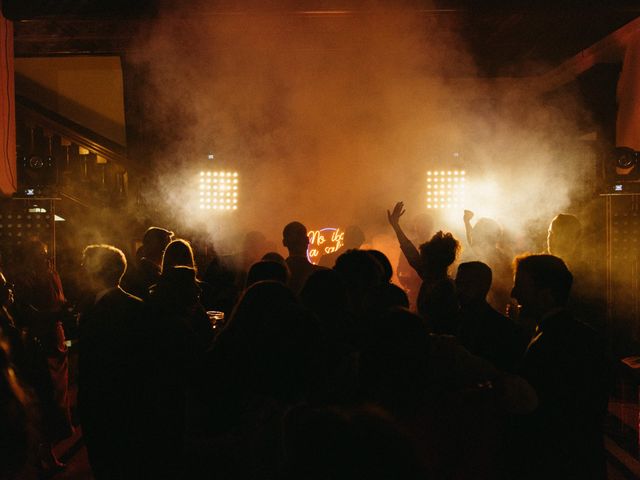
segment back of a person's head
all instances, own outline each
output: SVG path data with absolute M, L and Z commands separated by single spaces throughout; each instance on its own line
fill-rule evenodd
M 337 259 L 333 268 L 343 276 L 347 285 L 350 290 L 355 289 L 362 293 L 372 287 L 383 283 L 384 273 L 383 268 L 374 256 L 363 250 L 351 249 L 340 255 Z
M 406 292 L 398 286 L 388 282 L 386 282 L 375 287 L 368 292 L 364 300 L 365 305 L 364 307 L 369 317 L 384 315 L 391 309 L 396 307 L 409 308 L 410 304 Z
M 319 326 L 315 319 L 299 302 L 291 290 L 280 282 L 264 281 L 253 284 L 247 289 L 235 308 L 229 323 L 220 335 L 231 336 L 234 347 L 244 354 L 238 360 L 244 367 L 256 390 L 281 398 L 290 399 L 303 393 L 309 385 L 317 380 L 320 361 L 320 344 L 321 336 Z
M 459 265 L 456 277 L 456 286 L 459 296 L 472 300 L 478 300 L 485 299 L 491 287 L 492 281 L 492 269 L 486 264 L 480 261 L 464 262 Z
M 283 230 L 283 245 L 292 251 L 298 254 L 306 250 L 308 243 L 307 229 L 302 223 L 295 221 L 286 225 Z
M 479 219 L 473 228 L 472 234 L 473 236 L 473 243 L 479 245 L 496 246 L 501 239 L 502 235 L 502 228 L 498 222 L 490 218 L 484 217 Z
M 86 247 L 83 252 L 82 265 L 86 272 L 92 277 L 106 286 L 117 286 L 125 272 L 127 265 L 126 257 L 122 251 L 114 246 L 103 244 L 94 244 Z
M 516 275 L 523 273 L 527 274 L 531 279 L 538 290 L 548 289 L 552 297 L 558 305 L 566 305 L 571 289 L 573 281 L 573 276 L 563 260 L 556 256 L 543 254 L 526 255 L 515 258 Z
M 393 275 L 393 268 L 391 263 L 388 257 L 384 253 L 379 250 L 371 249 L 365 251 L 373 256 L 380 264 L 383 268 L 384 272 L 384 278 L 386 282 L 390 282 Z
M 250 336 L 259 335 L 261 330 L 265 328 L 264 322 L 272 315 L 276 315 L 280 312 L 285 312 L 291 305 L 298 305 L 298 301 L 294 293 L 286 286 L 282 283 L 270 280 L 265 281 L 260 281 L 247 288 L 239 300 L 225 329 L 241 332 Z
M 174 233 L 164 228 L 152 226 L 146 230 L 143 236 L 143 252 L 145 257 L 156 257 L 160 256 L 171 240 L 174 234 Z
M 153 289 L 154 295 L 154 299 L 164 305 L 175 307 L 183 307 L 186 305 L 193 305 L 197 303 L 201 292 L 196 276 L 196 270 L 188 266 L 172 266 L 163 270 L 159 280 Z
M 580 222 L 576 216 L 569 214 L 562 213 L 555 216 L 549 227 L 549 234 L 547 239 L 548 245 L 548 250 L 550 254 L 562 257 L 572 257 L 577 247 L 581 235 L 582 227 Z
M 288 279 L 289 274 L 286 266 L 278 262 L 272 261 L 264 261 L 264 260 L 255 263 L 251 266 L 247 275 L 246 284 L 247 288 L 260 281 L 271 280 L 286 284 Z
M 347 249 L 360 248 L 365 241 L 365 234 L 359 226 L 354 225 L 350 225 L 345 229 L 344 240 L 344 248 Z
M 571 214 L 562 213 L 553 218 L 551 223 L 551 227 L 558 236 L 575 241 L 580 237 L 582 227 L 580 221 L 576 216 Z
M 420 246 L 420 252 L 422 260 L 425 264 L 438 270 L 445 269 L 449 267 L 456 259 L 460 251 L 460 242 L 449 232 L 438 231 L 429 241 Z
M 263 255 L 262 260 L 267 261 L 271 261 L 279 263 L 286 266 L 286 261 L 284 257 L 280 254 L 276 252 L 268 252 Z
M 347 288 L 341 274 L 334 270 L 330 269 L 321 269 L 313 272 L 308 278 L 300 294 L 300 298 L 304 305 L 316 314 L 323 314 L 329 312 L 343 313 L 347 311 L 348 307 L 348 299 Z
M 195 268 L 194 254 L 191 245 L 187 240 L 181 239 L 174 239 L 169 243 L 164 251 L 162 263 L 162 269 L 177 266 L 185 266 Z

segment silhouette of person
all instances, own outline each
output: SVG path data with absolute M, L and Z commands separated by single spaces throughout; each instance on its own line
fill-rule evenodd
M 574 277 L 561 259 L 551 255 L 529 255 L 516 259 L 516 272 L 512 296 L 519 302 L 523 313 L 537 320 L 536 333 L 528 347 L 518 371 L 536 390 L 539 398 L 539 407 L 530 415 L 516 419 L 513 431 L 515 438 L 512 444 L 517 447 L 512 457 L 516 478 L 606 479 L 606 466 L 603 439 L 603 421 L 607 408 L 609 388 L 609 367 L 603 341 L 591 328 L 576 320 L 566 307 Z
M 289 278 L 289 273 L 286 264 L 273 261 L 264 261 L 264 260 L 255 263 L 251 266 L 247 275 L 246 288 L 260 281 L 271 280 L 280 282 L 286 285 Z
M 295 221 L 286 225 L 283 230 L 283 245 L 288 249 L 289 253 L 286 262 L 291 274 L 289 281 L 289 287 L 297 294 L 301 291 L 307 279 L 313 272 L 323 268 L 310 263 L 307 257 L 307 251 L 309 240 L 306 227 L 300 222 Z
M 137 455 L 142 442 L 139 423 L 143 408 L 139 402 L 141 397 L 142 337 L 144 314 L 142 301 L 124 291 L 120 286 L 120 281 L 126 270 L 126 259 L 122 251 L 110 245 L 90 245 L 84 249 L 82 263 L 90 289 L 94 296 L 93 301 L 81 315 L 79 353 L 78 402 L 84 438 L 91 467 L 96 478 L 139 478 L 138 461 Z
M 565 213 L 560 213 L 553 218 L 548 228 L 547 243 L 547 253 L 560 257 L 568 266 L 575 275 L 569 304 L 572 311 L 579 319 L 601 332 L 605 330 L 606 324 L 606 301 L 604 297 L 604 287 L 601 276 L 597 276 L 595 268 L 583 259 L 582 244 L 582 225 L 576 216 Z
M 332 268 L 340 254 L 350 249 L 359 249 L 365 241 L 365 236 L 361 228 L 355 225 L 350 225 L 345 229 L 344 236 L 344 246 L 338 250 L 331 253 L 325 254 L 319 259 L 318 265 L 329 268 Z
M 414 268 L 408 262 L 406 256 L 401 254 L 398 259 L 397 272 L 398 280 L 400 284 L 406 291 L 411 305 L 415 311 L 417 308 L 417 301 L 418 295 L 422 282 L 422 280 Z M 432 237 L 435 232 L 434 228 L 435 222 L 433 217 L 426 213 L 422 213 L 415 216 L 411 225 L 411 230 L 409 233 L 409 237 L 415 245 L 420 245 Z
M 512 372 L 522 357 L 526 348 L 527 338 L 510 319 L 504 316 L 490 306 L 486 299 L 491 286 L 492 274 L 490 267 L 483 262 L 465 262 L 459 265 L 455 281 L 458 298 L 461 307 L 458 337 L 461 344 L 473 354 L 489 360 L 500 370 Z
M 127 276 L 124 282 L 125 288 L 134 295 L 144 299 L 148 297 L 149 293 L 149 288 L 159 280 L 162 268 L 162 262 L 164 251 L 172 239 L 174 234 L 170 231 L 159 227 L 150 227 L 146 231 L 143 237 L 143 242 L 140 252 L 141 256 L 135 266 Z
M 448 269 L 455 260 L 460 250 L 460 244 L 451 233 L 438 232 L 427 242 L 421 245 L 419 252 L 400 227 L 399 219 L 405 212 L 403 202 L 397 202 L 392 211 L 387 211 L 388 219 L 397 236 L 402 251 L 410 265 L 414 268 L 423 280 L 418 297 L 417 305 L 419 314 L 426 320 L 433 333 L 444 333 L 454 335 L 457 331 L 457 318 L 459 307 L 455 292 L 455 286 L 448 274 Z
M 493 219 L 484 217 L 477 220 L 475 225 L 471 227 L 471 221 L 474 216 L 474 212 L 465 209 L 463 217 L 467 242 L 470 248 L 464 256 L 466 261 L 480 261 L 486 263 L 491 269 L 493 273 L 492 288 L 489 293 L 488 300 L 493 307 L 502 312 L 510 300 L 510 293 L 512 281 L 511 258 L 501 247 L 503 236 L 503 230 L 499 223 Z
M 211 345 L 213 334 L 210 322 L 199 300 L 201 291 L 193 268 L 186 266 L 175 266 L 164 269 L 159 280 L 151 289 L 149 297 L 146 301 L 147 311 L 147 331 L 149 360 L 151 367 L 148 378 L 146 395 L 149 421 L 147 477 L 152 478 L 178 478 L 183 467 L 187 396 L 190 389 L 195 383 L 206 351 Z
M 193 250 L 190 243 L 184 239 L 173 239 L 167 246 L 163 254 L 162 261 L 162 271 L 177 266 L 184 266 L 195 269 L 196 273 L 199 271 L 196 264 Z M 209 283 L 196 279 L 197 283 L 201 291 L 199 301 L 206 310 L 215 310 L 217 305 L 217 295 L 213 288 Z
M 72 435 L 73 431 L 71 420 L 68 392 L 68 374 L 69 368 L 67 347 L 63 322 L 66 314 L 65 310 L 67 303 L 60 278 L 50 259 L 47 244 L 37 239 L 30 239 L 24 243 L 12 260 L 12 277 L 15 283 L 15 303 L 13 311 L 17 322 L 28 331 L 29 337 L 36 339 L 46 360 L 52 388 L 53 402 L 46 402 L 47 408 L 43 409 L 43 422 L 46 440 L 42 448 L 44 458 L 50 458 L 45 462 L 57 465 L 57 461 L 49 454 L 52 444 Z

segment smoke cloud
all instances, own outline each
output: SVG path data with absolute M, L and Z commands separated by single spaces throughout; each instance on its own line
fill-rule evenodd
M 370 5 L 348 12 L 301 13 L 293 8 L 267 8 L 250 4 L 221 5 L 189 3 L 183 10 L 164 10 L 135 43 L 131 60 L 147 70 L 149 77 L 145 104 L 158 129 L 172 141 L 163 158 L 153 160 L 159 168 L 147 201 L 169 208 L 177 222 L 219 236 L 229 229 L 240 231 L 259 230 L 278 241 L 283 225 L 295 219 L 312 228 L 360 225 L 369 237 L 387 233 L 385 210 L 401 199 L 407 204 L 407 220 L 425 210 L 426 171 L 430 169 L 464 168 L 467 172 L 466 206 L 480 216 L 493 216 L 514 236 L 528 228 L 544 228 L 552 217 L 588 195 L 594 163 L 589 150 L 581 141 L 586 115 L 576 95 L 551 104 L 522 87 L 523 82 L 506 82 L 499 87 L 476 74 L 476 67 L 465 42 L 442 24 L 444 18 L 394 4 Z M 223 216 L 200 212 L 193 203 L 196 173 L 207 163 L 207 152 L 215 153 L 209 168 L 232 169 L 240 174 L 239 211 Z M 438 218 L 439 227 L 462 229 L 462 209 Z M 517 71 L 513 64 L 504 68 Z

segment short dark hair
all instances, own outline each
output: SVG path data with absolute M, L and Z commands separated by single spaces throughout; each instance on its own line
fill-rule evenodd
M 83 266 L 88 273 L 101 280 L 107 285 L 116 286 L 126 271 L 127 263 L 124 253 L 119 249 L 111 245 L 103 244 L 93 244 L 86 247 L 83 251 Z
M 438 231 L 430 240 L 420 245 L 420 252 L 423 262 L 427 261 L 436 268 L 445 269 L 454 262 L 460 250 L 460 242 L 449 232 Z
M 536 288 L 541 289 L 548 288 L 553 298 L 558 305 L 565 305 L 569 296 L 573 281 L 573 276 L 563 260 L 556 256 L 545 254 L 527 254 L 517 257 L 514 261 L 516 273 L 523 272 L 529 275 L 533 281 Z
M 462 271 L 466 271 L 471 273 L 477 282 L 477 284 L 486 297 L 491 287 L 492 281 L 492 270 L 486 263 L 479 261 L 472 261 L 470 262 L 465 262 L 458 265 L 458 272 Z
M 283 230 L 283 244 L 288 248 L 301 249 L 305 248 L 308 244 L 307 229 L 302 223 L 295 221 L 286 225 Z

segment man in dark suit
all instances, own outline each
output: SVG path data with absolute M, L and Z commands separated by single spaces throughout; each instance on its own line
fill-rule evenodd
M 516 478 L 606 479 L 606 468 L 602 424 L 606 412 L 609 389 L 609 366 L 603 340 L 591 328 L 575 319 L 566 307 L 573 280 L 573 276 L 560 258 L 550 255 L 530 255 L 516 259 L 516 275 L 512 296 L 518 300 L 523 314 L 537 321 L 536 332 L 528 347 L 518 372 L 524 378 L 536 389 L 540 406 L 530 415 L 516 420 L 514 432 L 518 450 L 513 458 L 517 467 Z
M 120 281 L 126 269 L 126 259 L 121 250 L 108 245 L 90 245 L 83 251 L 83 265 L 93 297 L 80 319 L 78 401 L 84 438 L 91 466 L 96 479 L 141 478 L 135 467 L 138 463 L 134 455 L 139 452 L 140 442 L 139 427 L 141 407 L 139 403 L 141 397 L 138 385 L 142 383 L 138 377 L 142 367 L 140 332 L 143 315 L 143 301 L 120 289 Z

